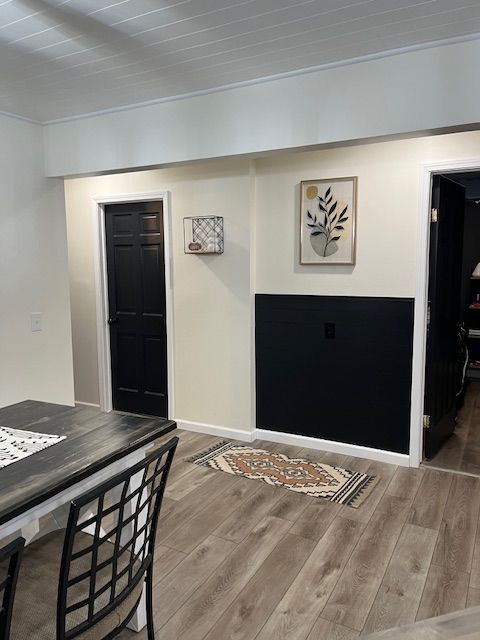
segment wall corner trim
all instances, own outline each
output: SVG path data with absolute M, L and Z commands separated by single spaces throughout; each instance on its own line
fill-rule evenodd
M 277 443 L 292 445 L 357 457 L 405 467 L 410 467 L 410 458 L 408 454 L 404 454 L 357 445 L 315 438 L 299 435 L 261 429 L 257 429 L 254 435 L 255 439 L 260 439 Z
M 184 420 L 175 418 L 178 428 L 183 430 L 196 432 L 210 435 L 248 442 L 252 442 L 255 438 L 255 431 L 239 429 L 223 426 Z

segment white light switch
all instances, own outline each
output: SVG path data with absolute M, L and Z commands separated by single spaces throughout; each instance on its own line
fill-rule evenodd
M 31 313 L 31 331 L 34 332 L 41 331 L 42 329 L 42 314 L 39 312 L 35 312 Z

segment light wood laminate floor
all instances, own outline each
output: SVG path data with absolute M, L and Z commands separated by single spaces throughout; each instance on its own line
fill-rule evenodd
M 218 438 L 179 431 L 180 443 L 166 494 L 159 531 L 155 571 L 155 617 L 158 640 L 346 640 L 480 604 L 480 534 L 477 530 L 480 507 L 480 479 L 423 468 L 409 469 L 356 458 L 257 441 L 256 445 L 290 455 L 300 455 L 377 475 L 381 478 L 370 498 L 358 509 L 341 506 L 190 464 L 185 459 L 217 442 Z M 123 631 L 122 640 L 145 640 L 147 635 Z
M 425 466 L 457 471 L 474 475 L 480 477 L 480 383 L 470 383 L 465 398 L 465 402 L 457 417 L 457 423 L 454 434 L 448 439 L 433 459 L 424 462 Z

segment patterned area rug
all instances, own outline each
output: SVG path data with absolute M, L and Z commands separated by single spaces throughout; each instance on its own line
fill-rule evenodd
M 358 508 L 370 494 L 378 479 L 374 476 L 352 471 L 322 463 L 309 461 L 301 458 L 290 458 L 284 455 L 224 441 L 213 447 L 189 459 L 192 463 L 208 467 L 228 473 L 262 481 L 273 486 L 282 487 L 301 494 L 322 498 L 334 502 Z
M 16 429 L 0 426 L 0 469 L 53 445 L 65 439 L 65 436 L 60 436 L 44 434 Z

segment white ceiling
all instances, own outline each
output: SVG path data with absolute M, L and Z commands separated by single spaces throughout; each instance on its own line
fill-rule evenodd
M 473 35 L 480 32 L 480 0 L 467 0 L 0 0 L 0 110 L 35 119 L 42 122 L 197 92 L 325 64 L 441 40 Z

